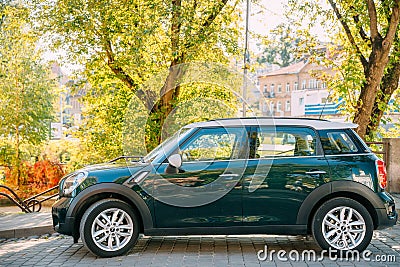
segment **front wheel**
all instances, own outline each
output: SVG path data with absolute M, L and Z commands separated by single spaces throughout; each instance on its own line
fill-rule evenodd
M 94 254 L 101 257 L 112 257 L 122 255 L 129 251 L 134 246 L 137 241 L 139 233 L 139 221 L 131 206 L 124 202 L 117 199 L 105 199 L 95 203 L 87 209 L 82 218 L 80 225 L 80 234 L 83 244 Z
M 373 222 L 371 216 L 366 208 L 358 202 L 352 199 L 342 197 L 329 200 L 321 205 L 317 210 L 312 221 L 312 233 L 314 238 L 322 249 L 328 250 L 330 248 L 338 251 L 353 250 L 363 251 L 369 244 L 372 238 L 373 232 Z

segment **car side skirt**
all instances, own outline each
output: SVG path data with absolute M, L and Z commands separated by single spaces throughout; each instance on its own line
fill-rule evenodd
M 145 229 L 144 234 L 150 236 L 187 235 L 235 235 L 258 234 L 273 234 L 296 235 L 302 235 L 307 234 L 307 225 L 269 225 L 267 226 L 242 226 L 220 227 L 199 227 L 177 228 L 157 228 Z

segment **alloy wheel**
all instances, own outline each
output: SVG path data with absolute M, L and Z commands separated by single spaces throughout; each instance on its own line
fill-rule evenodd
M 364 239 L 366 232 L 366 224 L 364 219 L 358 211 L 350 207 L 342 206 L 331 209 L 323 218 L 322 225 L 322 230 L 323 236 L 326 242 L 332 247 L 336 249 L 343 250 L 350 250 L 356 248 Z
M 121 209 L 117 208 L 111 208 L 103 211 L 97 215 L 93 222 L 91 229 L 91 235 L 94 242 L 99 248 L 105 251 L 115 251 L 119 250 L 124 247 L 128 244 L 132 237 L 134 232 L 134 225 L 132 219 L 128 213 Z

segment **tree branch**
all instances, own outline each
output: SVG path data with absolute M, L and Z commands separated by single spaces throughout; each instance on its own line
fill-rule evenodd
M 106 64 L 119 80 L 123 82 L 129 89 L 131 89 L 142 102 L 145 103 L 147 108 L 151 109 L 153 102 L 154 97 L 150 91 L 143 91 L 130 75 L 115 61 L 115 55 L 112 47 L 112 43 L 109 37 L 106 29 L 107 29 L 106 23 L 102 20 L 98 26 L 101 28 L 101 31 L 96 28 L 96 23 L 92 21 L 92 29 L 101 41 L 102 46 L 104 50 L 106 56 L 105 58 L 99 53 L 101 57 L 105 60 Z
M 203 24 L 202 27 L 203 28 L 208 28 L 213 22 L 221 11 L 228 1 L 229 0 L 223 0 L 220 2 L 218 2 L 216 7 L 215 12 L 211 12 L 211 13 Z
M 194 0 L 193 3 L 193 7 L 192 8 L 193 12 L 195 12 L 198 6 L 198 4 L 197 0 Z
M 386 0 L 380 0 L 381 5 L 383 10 L 383 14 L 384 14 L 388 24 L 389 24 L 390 20 L 390 15 L 391 15 L 389 11 L 390 11 L 390 2 Z
M 201 25 L 201 27 L 198 33 L 193 35 L 196 38 L 202 38 L 206 36 L 206 31 L 209 28 L 225 6 L 228 1 L 229 0 L 221 0 L 223 1 L 219 1 L 213 9 L 211 13 Z M 192 40 L 185 44 L 185 47 L 188 48 L 192 47 L 196 42 Z
M 362 53 L 355 40 L 352 34 L 349 26 L 344 20 L 336 4 L 333 0 L 328 0 L 337 18 L 340 22 L 345 31 L 346 34 L 349 41 L 353 46 L 356 49 L 357 53 L 359 56 L 364 69 L 364 73 L 368 68 L 368 62 L 367 60 Z
M 130 75 L 126 73 L 122 67 L 117 64 L 116 64 L 114 55 L 112 47 L 111 41 L 107 39 L 108 40 L 104 40 L 104 46 L 107 57 L 107 64 L 112 71 L 116 76 L 119 79 L 138 96 L 139 99 L 146 103 L 147 108 L 150 108 L 152 106 L 152 102 L 146 94 L 142 89 L 139 89 L 139 87 L 135 82 L 130 76 Z
M 389 27 L 385 37 L 384 38 L 384 42 L 390 42 L 390 43 L 394 40 L 396 32 L 398 27 L 399 21 L 399 17 L 400 9 L 399 11 L 400 0 L 396 0 L 392 9 L 392 13 L 390 17 Z
M 373 0 L 367 0 L 367 4 L 369 17 L 370 23 L 370 31 L 371 39 L 374 40 L 377 38 L 381 38 L 381 37 L 378 30 L 377 21 L 377 14 L 375 4 Z
M 376 96 L 374 104 L 372 111 L 372 123 L 368 126 L 367 130 L 367 134 L 377 130 L 379 126 L 379 123 L 384 115 L 388 104 L 393 94 L 397 89 L 399 84 L 400 70 L 400 62 L 394 62 L 392 66 L 387 69 L 387 74 L 383 77 L 380 89 L 381 93 Z M 382 103 L 385 108 L 382 110 Z
M 359 33 L 360 35 L 363 40 L 367 42 L 372 40 L 367 36 L 367 35 L 364 30 L 362 26 L 360 24 Z M 353 16 L 354 21 L 357 25 L 358 24 L 360 23 L 359 16 L 359 15 L 354 15 L 356 16 Z
M 400 42 L 398 34 L 396 33 L 393 41 L 394 41 L 391 58 L 386 70 L 386 72 L 382 79 L 381 86 L 380 88 L 383 93 L 383 95 L 389 95 L 389 99 L 394 92 L 398 87 L 399 83 L 400 71 L 400 62 L 395 59 L 396 55 L 399 55 L 400 51 Z
M 0 28 L 1 28 L 5 20 L 6 16 L 7 15 L 3 14 L 2 15 L 0 19 Z
M 171 30 L 171 44 L 172 52 L 175 54 L 173 55 L 174 59 L 173 62 L 178 61 L 179 61 L 180 55 L 178 55 L 180 38 L 179 37 L 182 24 L 181 21 L 181 8 L 182 8 L 181 4 L 181 0 L 172 0 L 172 9 Z

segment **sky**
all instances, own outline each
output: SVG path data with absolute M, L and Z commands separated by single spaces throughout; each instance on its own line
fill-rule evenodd
M 285 22 L 284 11 L 284 7 L 288 0 L 262 0 L 257 4 L 251 3 L 250 8 L 249 28 L 250 32 L 254 32 L 255 34 L 266 35 L 279 24 Z M 250 34 L 249 43 L 249 49 L 254 52 L 258 52 L 257 43 L 260 41 L 255 39 Z M 246 10 L 246 1 L 242 1 L 242 7 L 244 13 Z M 242 15 L 245 17 L 245 14 Z
M 285 21 L 284 15 L 284 5 L 287 4 L 287 0 L 263 0 L 259 2 L 262 7 L 261 11 L 258 7 L 251 7 L 250 10 L 253 15 L 250 19 L 249 23 L 249 27 L 257 33 L 262 34 L 267 34 L 270 30 L 274 28 L 279 24 Z
M 258 34 L 266 35 L 279 24 L 287 22 L 287 20 L 284 15 L 285 11 L 285 6 L 288 2 L 288 0 L 260 0 L 261 9 L 255 6 L 251 9 L 251 14 L 253 14 L 249 21 L 249 26 L 250 30 Z M 317 35 L 319 40 L 324 41 L 328 41 L 329 39 L 322 25 L 318 25 L 320 26 L 315 26 L 311 29 L 311 33 Z M 254 48 L 256 40 L 251 40 L 250 43 Z M 321 4 L 324 8 L 327 4 L 321 1 Z

